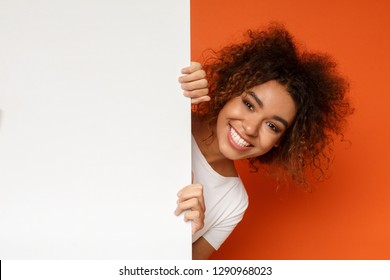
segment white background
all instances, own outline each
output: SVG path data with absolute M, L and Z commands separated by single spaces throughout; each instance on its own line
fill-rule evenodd
M 189 101 L 183 97 L 177 80 L 181 68 L 189 64 L 189 0 L 158 1 L 154 0 L 129 1 L 125 0 L 0 0 L 0 259 L 189 259 L 191 254 L 191 239 L 190 226 L 174 215 L 178 189 L 190 183 L 190 118 Z

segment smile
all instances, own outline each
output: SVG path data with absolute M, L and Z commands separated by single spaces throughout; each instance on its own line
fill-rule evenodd
M 251 144 L 244 140 L 237 132 L 233 127 L 230 127 L 230 132 L 231 140 L 238 146 L 242 148 L 247 148 L 251 146 Z

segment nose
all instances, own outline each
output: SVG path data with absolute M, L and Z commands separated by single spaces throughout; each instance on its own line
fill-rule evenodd
M 256 137 L 258 136 L 260 127 L 261 121 L 258 117 L 252 116 L 245 118 L 242 123 L 243 125 L 244 132 L 249 136 Z

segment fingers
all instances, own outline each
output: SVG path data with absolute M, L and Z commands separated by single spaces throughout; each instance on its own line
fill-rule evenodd
M 192 62 L 191 61 L 190 66 L 183 68 L 181 71 L 182 74 L 190 74 L 198 70 L 202 69 L 202 67 L 200 63 L 198 62 Z
M 186 212 L 184 216 L 185 221 L 192 221 L 192 232 L 193 234 L 200 230 L 204 227 L 204 215 L 202 212 L 196 211 L 189 211 L 191 212 Z
M 185 221 L 187 221 L 199 219 L 201 218 L 201 212 L 197 211 L 189 211 L 185 213 L 184 216 Z
M 192 221 L 192 229 L 193 233 L 202 229 L 204 225 L 205 211 L 206 211 L 205 206 L 203 194 L 203 186 L 200 184 L 192 184 L 187 186 L 178 192 L 178 196 L 177 207 L 174 213 L 177 216 L 184 212 L 184 221 Z
M 206 73 L 203 69 L 199 69 L 194 72 L 192 72 L 186 75 L 182 76 L 179 77 L 179 82 L 181 83 L 185 83 L 197 80 L 205 79 L 206 77 Z
M 194 211 L 200 211 L 204 212 L 206 211 L 205 206 L 203 199 L 199 199 L 195 197 L 182 201 L 184 200 L 179 199 L 177 203 L 177 207 L 174 212 L 176 216 L 180 215 L 182 212 L 187 210 Z
M 210 97 L 208 95 L 209 91 L 208 86 L 208 82 L 206 78 L 206 72 L 202 69 L 202 65 L 197 62 L 191 62 L 190 66 L 182 69 L 182 73 L 186 75 L 179 77 L 179 81 L 183 90 L 183 95 L 187 97 L 191 98 L 191 104 L 198 104 L 204 102 L 210 101 Z
M 201 80 L 197 80 L 189 82 L 183 83 L 181 84 L 181 88 L 186 91 L 194 91 L 200 89 L 207 89 L 208 84 L 206 79 L 199 79 Z
M 199 211 L 194 209 L 196 209 L 203 210 L 203 207 L 198 202 L 196 198 L 192 198 L 192 199 L 184 201 L 185 202 L 178 203 L 178 205 L 175 211 L 176 216 L 177 215 L 181 215 L 179 214 L 184 211 L 189 209 L 193 209 L 196 211 Z
M 197 205 L 197 203 L 203 208 L 201 209 L 205 211 L 205 207 L 203 193 L 203 186 L 200 184 L 192 184 L 187 186 L 178 192 L 178 201 L 179 205 L 188 201 L 193 201 L 194 198 Z M 192 206 L 183 209 L 189 209 L 192 207 L 196 207 L 196 205 Z
M 203 96 L 196 98 L 192 98 L 191 100 L 191 104 L 198 104 L 203 102 L 207 102 L 211 100 L 210 96 L 209 96 L 205 95 L 207 96 Z

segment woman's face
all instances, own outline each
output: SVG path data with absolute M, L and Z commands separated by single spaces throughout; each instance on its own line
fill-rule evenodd
M 280 85 L 277 81 L 272 80 L 254 87 L 239 96 L 229 100 L 219 113 L 216 128 L 216 133 L 220 152 L 228 159 L 233 160 L 252 158 L 265 154 L 274 147 L 278 145 L 284 133 L 294 120 L 296 113 L 296 107 L 292 98 L 284 86 Z

